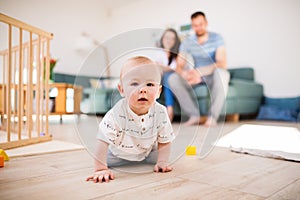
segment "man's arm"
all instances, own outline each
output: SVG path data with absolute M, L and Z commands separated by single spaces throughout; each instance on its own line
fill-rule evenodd
M 216 61 L 215 65 L 220 68 L 227 69 L 227 65 L 226 52 L 225 46 L 222 46 L 218 48 L 216 52 Z
M 226 69 L 227 67 L 226 51 L 225 46 L 221 46 L 217 48 L 215 56 L 216 62 L 213 64 L 205 66 L 198 67 L 196 68 L 197 70 L 200 74 L 200 76 L 206 76 L 212 74 L 216 68 L 221 68 Z

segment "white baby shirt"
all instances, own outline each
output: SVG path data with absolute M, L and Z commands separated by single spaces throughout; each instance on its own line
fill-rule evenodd
M 175 139 L 175 135 L 172 128 L 170 121 L 167 114 L 166 108 L 162 105 L 156 102 L 152 106 L 147 114 L 139 116 L 130 109 L 125 99 L 121 99 L 104 117 L 99 126 L 99 131 L 96 138 L 109 143 L 109 149 L 112 154 L 120 158 L 132 161 L 139 161 L 143 160 L 148 156 L 156 142 L 161 143 L 168 143 Z

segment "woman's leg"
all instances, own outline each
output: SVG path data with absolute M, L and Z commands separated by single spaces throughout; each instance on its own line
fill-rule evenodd
M 168 72 L 163 75 L 164 97 L 165 99 L 165 104 L 167 108 L 168 115 L 170 119 L 170 121 L 172 121 L 174 116 L 173 105 L 174 107 L 174 97 L 172 91 L 170 90 L 169 81 L 168 83 L 169 76 L 174 72 Z

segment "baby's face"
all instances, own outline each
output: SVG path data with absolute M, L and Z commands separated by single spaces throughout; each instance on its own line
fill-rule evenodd
M 124 70 L 121 79 L 122 79 L 119 88 L 120 93 L 126 98 L 131 109 L 134 112 L 138 115 L 142 115 L 148 113 L 149 109 L 154 103 L 159 96 L 161 91 L 161 84 L 160 86 L 161 75 L 158 66 L 154 65 L 153 66 L 147 65 L 141 65 L 143 66 L 128 67 Z

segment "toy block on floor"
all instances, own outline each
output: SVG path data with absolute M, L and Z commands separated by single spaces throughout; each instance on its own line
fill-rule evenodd
M 0 168 L 3 167 L 4 167 L 4 156 L 0 155 Z
M 196 155 L 196 146 L 187 146 L 186 151 L 186 155 Z
M 2 155 L 3 156 L 5 161 L 8 161 L 9 159 L 8 155 L 6 153 L 3 149 L 0 149 L 0 155 Z

